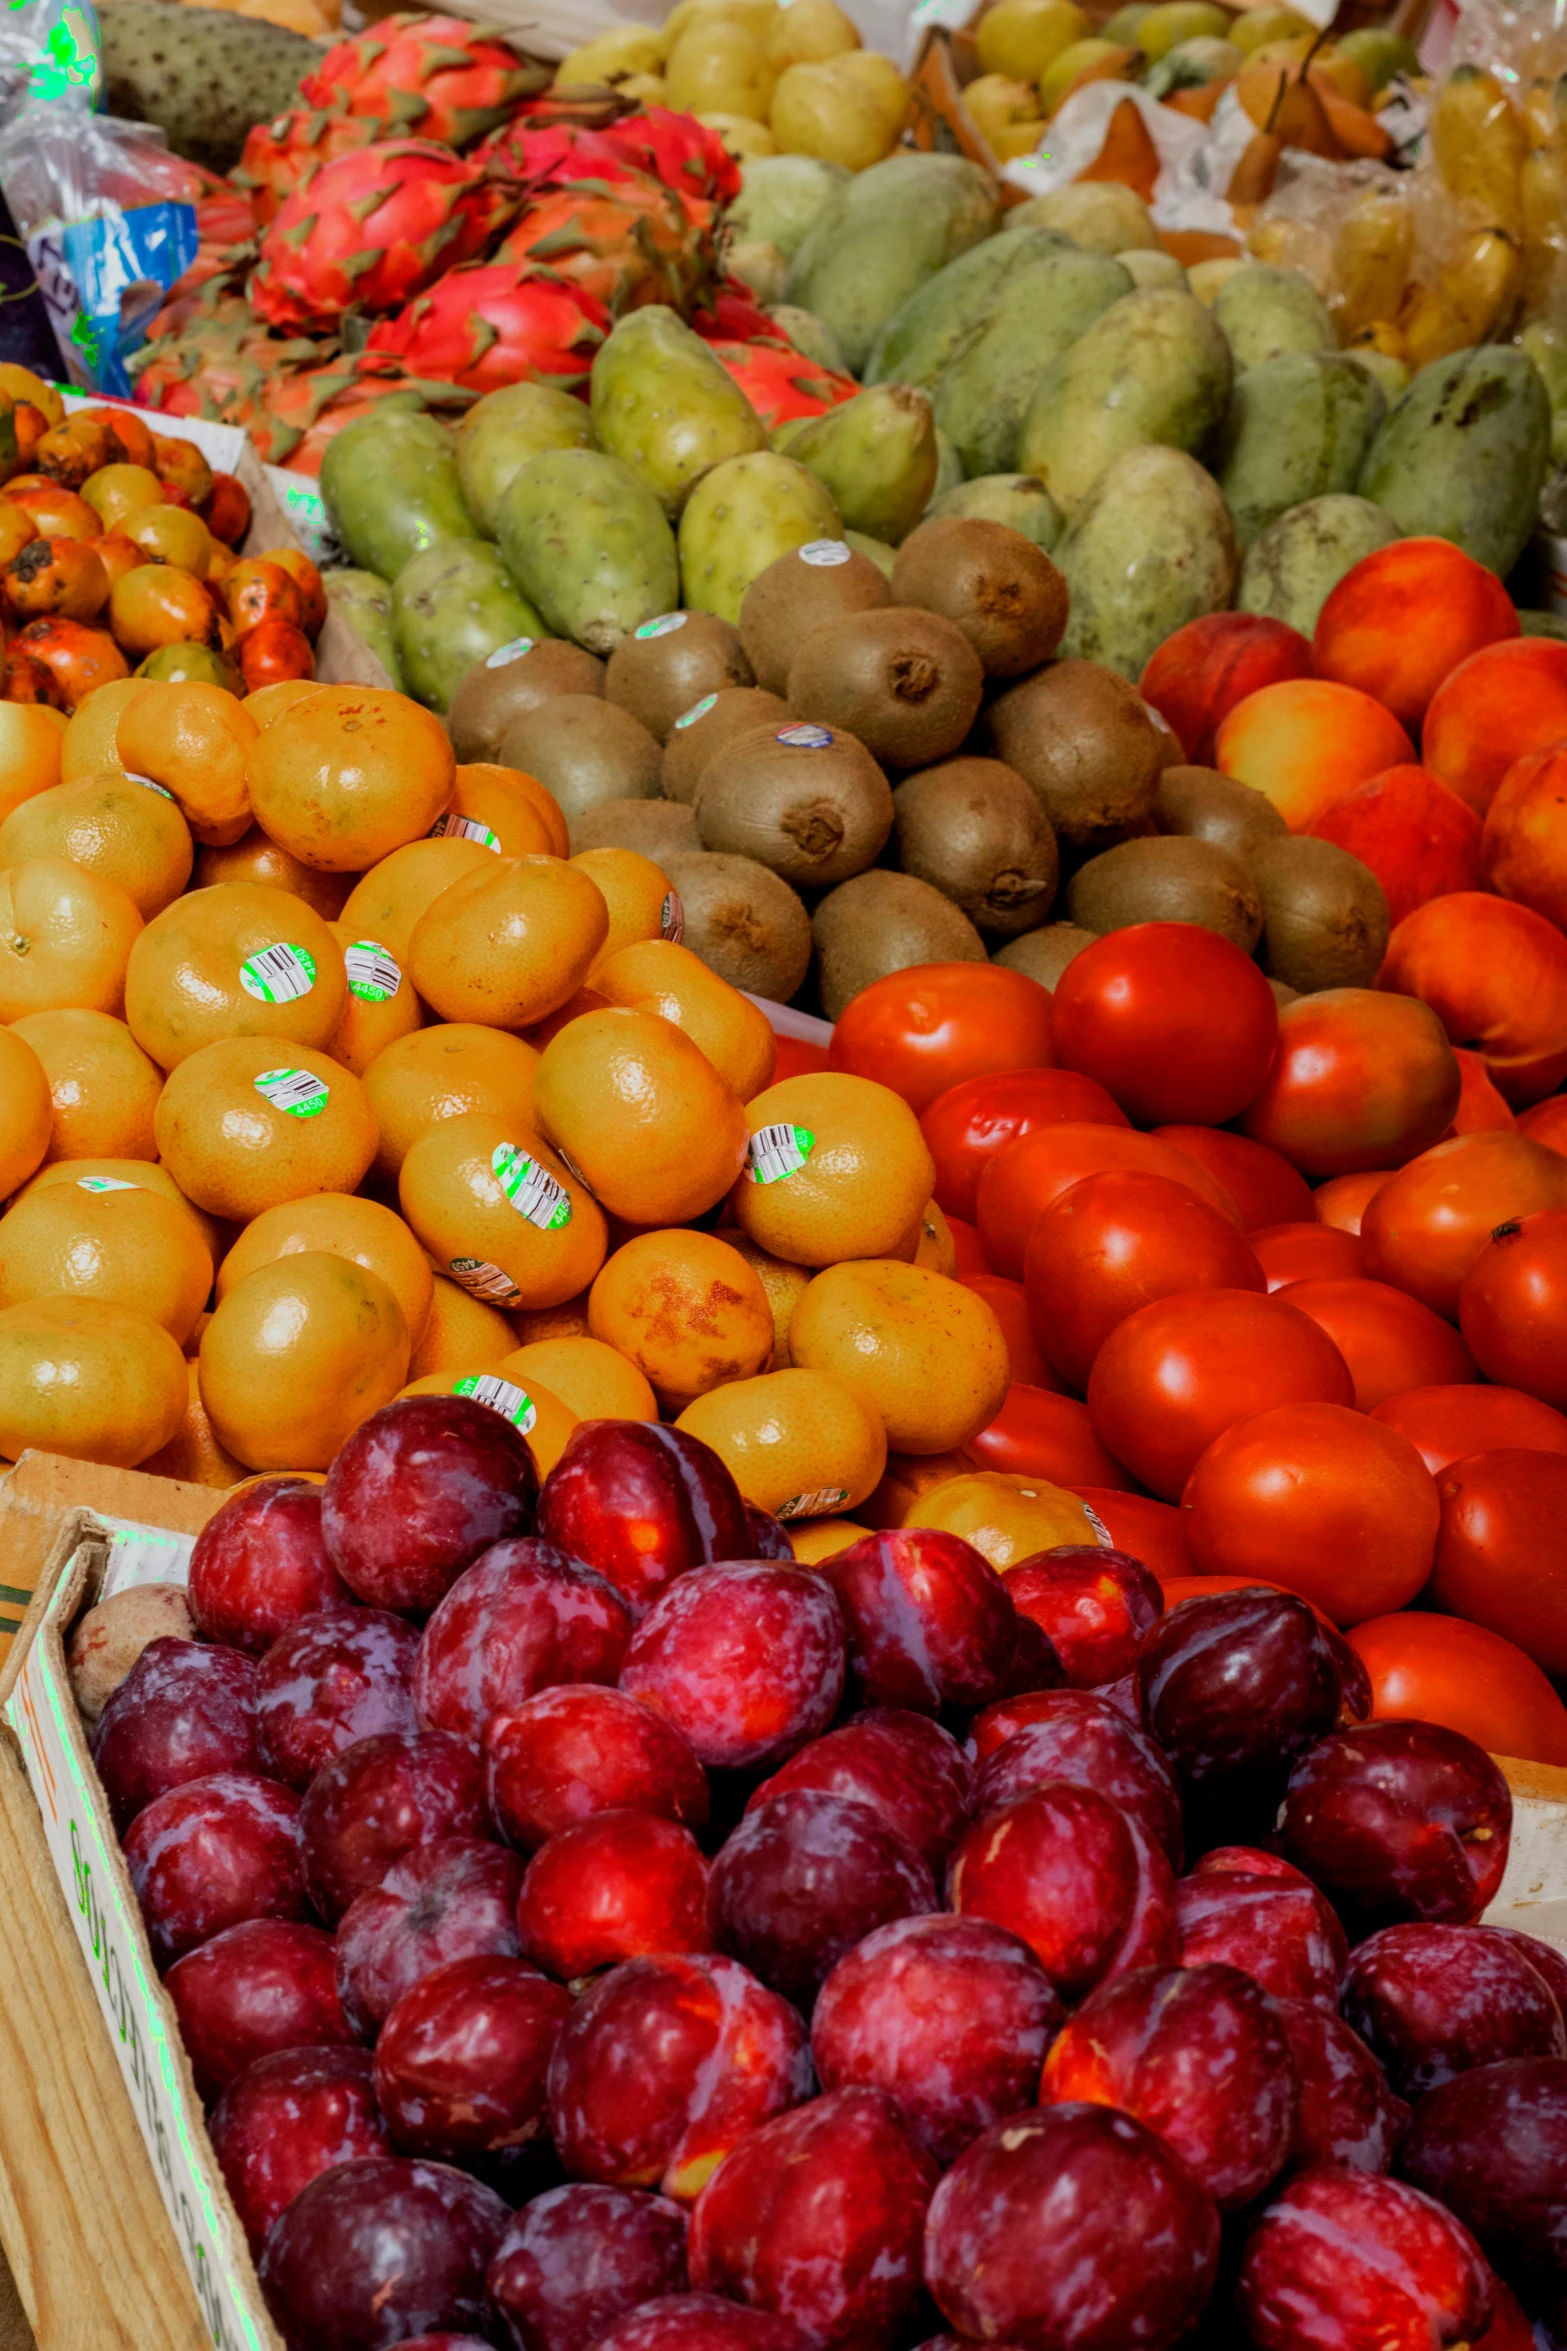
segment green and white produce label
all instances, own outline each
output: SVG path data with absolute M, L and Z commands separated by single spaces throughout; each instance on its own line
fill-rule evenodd
M 473 840 L 499 855 L 501 847 L 498 836 L 480 820 L 453 813 L 447 813 L 438 818 L 431 828 L 429 838 L 452 838 Z
M 99 1176 L 88 1176 L 75 1179 L 76 1187 L 97 1194 L 145 1188 L 125 1180 Z
M 466 1375 L 454 1383 L 453 1394 L 470 1397 L 496 1411 L 515 1425 L 525 1437 L 537 1421 L 537 1408 L 524 1390 L 495 1374 Z
M 485 657 L 485 666 L 490 669 L 499 669 L 522 657 L 532 649 L 536 640 L 523 636 L 505 642 Z
M 331 1092 L 326 1082 L 311 1072 L 295 1068 L 279 1068 L 260 1073 L 254 1081 L 255 1088 L 275 1108 L 299 1118 L 315 1117 L 326 1107 Z
M 316 963 L 307 950 L 295 944 L 274 943 L 246 959 L 240 966 L 240 984 L 248 995 L 266 1004 L 279 1005 L 300 999 L 311 991 L 316 979 Z
M 520 1214 L 542 1231 L 558 1230 L 570 1223 L 572 1215 L 571 1200 L 564 1187 L 525 1150 L 509 1143 L 501 1143 L 491 1154 L 492 1171 L 510 1203 Z
M 695 723 L 714 707 L 717 697 L 716 693 L 710 693 L 700 699 L 689 709 L 675 720 L 673 728 L 677 731 L 686 729 Z
M 344 950 L 348 989 L 354 996 L 366 1002 L 381 1003 L 396 998 L 402 983 L 402 970 L 388 950 L 374 940 L 358 940 Z
M 639 641 L 657 639 L 679 630 L 686 624 L 687 614 L 682 611 L 662 615 L 641 624 L 632 632 Z
M 755 1183 L 765 1185 L 784 1180 L 804 1167 L 815 1142 L 812 1130 L 786 1123 L 775 1123 L 763 1127 L 750 1137 L 744 1173 Z

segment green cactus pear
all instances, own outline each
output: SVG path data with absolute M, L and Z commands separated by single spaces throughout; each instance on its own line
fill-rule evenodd
M 741 604 L 752 581 L 777 558 L 810 541 L 841 537 L 840 516 L 830 492 L 801 463 L 773 451 L 764 451 L 727 459 L 702 478 L 687 501 L 679 526 L 679 569 L 684 603 L 691 609 L 713 612 L 733 625 L 738 623 Z
M 463 497 L 450 431 L 428 414 L 382 407 L 347 425 L 329 441 L 321 463 L 321 492 L 334 525 L 355 566 L 393 580 L 411 560 L 442 540 L 472 538 L 475 524 Z
M 591 410 L 594 435 L 600 450 L 624 463 L 645 482 L 670 517 L 676 516 L 695 482 L 720 461 L 766 448 L 766 432 L 745 394 L 702 339 L 685 326 L 673 309 L 655 304 L 635 310 L 617 324 L 594 358 L 591 379 Z
M 971 479 L 933 499 L 925 519 L 970 517 L 997 522 L 1017 530 L 1047 552 L 1056 546 L 1065 527 L 1064 519 L 1042 482 L 1035 475 L 999 473 Z
M 390 582 L 370 572 L 347 568 L 329 569 L 321 575 L 331 615 L 343 621 L 382 665 L 394 690 L 406 690 L 393 622 L 393 588 Z
M 779 430 L 775 446 L 811 471 L 833 496 L 844 525 L 896 546 L 924 512 L 935 484 L 939 458 L 930 400 L 924 392 L 901 384 L 874 386 L 818 417 L 796 420 Z
M 467 504 L 482 533 L 492 538 L 497 534 L 501 495 L 515 472 L 530 457 L 547 449 L 591 446 L 592 428 L 586 403 L 543 383 L 516 383 L 484 396 L 462 419 L 456 430 L 455 453 L 458 472 Z
M 548 633 L 540 615 L 517 590 L 497 549 L 490 541 L 445 541 L 417 558 L 401 572 L 393 588 L 393 627 L 407 690 L 442 714 L 464 674 L 498 647 L 520 637 L 538 638 Z
M 517 470 L 502 497 L 498 531 L 502 556 L 515 584 L 543 616 L 548 632 L 572 639 L 592 652 L 606 656 L 632 628 L 677 606 L 681 576 L 674 537 L 662 508 L 647 485 L 621 461 L 591 449 L 542 451 Z

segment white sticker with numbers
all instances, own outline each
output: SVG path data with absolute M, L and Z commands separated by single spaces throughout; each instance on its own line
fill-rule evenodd
M 240 966 L 240 984 L 248 995 L 266 1004 L 279 1005 L 300 999 L 309 994 L 315 983 L 316 967 L 314 959 L 307 950 L 294 944 L 278 942 L 266 947 L 245 960 Z
M 454 1383 L 453 1394 L 472 1398 L 496 1411 L 515 1425 L 525 1437 L 537 1421 L 537 1408 L 524 1390 L 495 1374 L 466 1375 Z
M 561 1229 L 572 1220 L 571 1199 L 563 1186 L 522 1147 L 503 1142 L 491 1154 L 491 1169 L 512 1207 L 542 1231 Z
M 311 1072 L 292 1068 L 280 1068 L 260 1073 L 254 1081 L 255 1088 L 275 1108 L 296 1117 L 306 1118 L 316 1116 L 327 1106 L 330 1090 L 326 1082 Z
M 389 1001 L 396 997 L 402 984 L 402 970 L 388 950 L 373 940 L 358 940 L 344 950 L 347 982 L 350 992 L 363 1001 L 378 1003 Z

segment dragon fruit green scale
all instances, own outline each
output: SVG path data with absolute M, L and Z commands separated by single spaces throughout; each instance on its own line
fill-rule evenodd
M 306 105 L 327 106 L 346 100 L 349 111 L 454 146 L 464 146 L 503 122 L 521 100 L 548 87 L 551 71 L 522 57 L 504 40 L 455 16 L 392 15 L 331 48 L 300 87 Z

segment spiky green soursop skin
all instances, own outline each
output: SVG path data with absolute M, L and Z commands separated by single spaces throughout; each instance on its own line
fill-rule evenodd
M 242 17 L 227 10 L 169 6 L 169 0 L 107 0 L 100 16 L 106 112 L 119 119 L 149 122 L 163 128 L 175 153 L 218 172 L 227 172 L 238 161 L 248 130 L 293 106 L 301 78 L 319 63 L 326 45 L 259 19 Z

